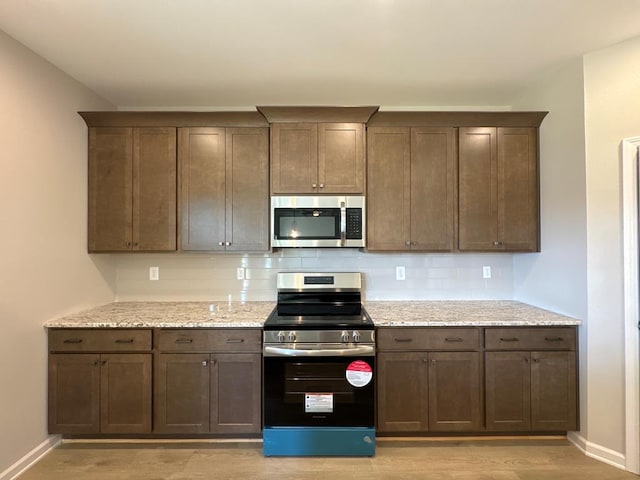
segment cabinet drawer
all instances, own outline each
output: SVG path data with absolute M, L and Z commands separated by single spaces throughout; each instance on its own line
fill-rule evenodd
M 433 328 L 380 328 L 377 332 L 377 344 L 379 350 L 395 351 L 400 350 L 408 351 L 417 350 L 476 350 L 480 348 L 480 331 L 476 328 Z
M 158 347 L 161 352 L 194 352 L 198 351 L 209 352 L 261 352 L 261 329 L 215 329 L 194 329 L 160 330 L 158 340 Z
M 530 328 L 487 328 L 485 331 L 485 348 L 488 350 L 575 350 L 576 340 L 576 333 L 575 328 L 569 327 L 538 327 Z
M 49 350 L 62 352 L 69 351 L 74 352 L 97 351 L 105 352 L 132 351 L 144 351 L 151 350 L 152 346 L 152 340 L 151 330 L 111 329 L 54 329 L 48 331 Z

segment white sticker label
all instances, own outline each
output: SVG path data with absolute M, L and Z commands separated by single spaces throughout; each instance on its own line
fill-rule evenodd
M 305 413 L 333 413 L 333 393 L 305 393 Z
M 346 379 L 353 387 L 363 387 L 370 383 L 373 377 L 372 367 L 366 362 L 362 360 L 356 360 L 349 364 L 346 371 Z

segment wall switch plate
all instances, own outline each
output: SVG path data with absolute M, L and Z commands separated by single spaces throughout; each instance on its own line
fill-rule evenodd
M 159 279 L 159 267 L 155 266 L 157 267 L 150 267 L 149 270 L 149 280 L 154 281 L 160 280 Z
M 396 280 L 400 280 L 401 281 L 405 280 L 405 267 L 403 266 L 396 266 Z
M 485 279 L 489 279 L 492 277 L 491 268 L 490 266 L 483 266 L 483 278 Z
M 242 280 L 245 279 L 245 269 L 242 267 L 238 267 L 237 270 L 237 278 L 238 280 Z

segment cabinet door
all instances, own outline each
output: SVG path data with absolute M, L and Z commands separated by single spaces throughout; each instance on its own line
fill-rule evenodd
M 378 418 L 377 429 L 382 432 L 419 432 L 428 430 L 427 353 L 412 352 L 408 353 L 385 353 L 378 353 L 377 360 L 377 408 Z
M 271 194 L 318 193 L 318 129 L 316 124 L 272 124 L 271 129 Z
M 101 388 L 100 421 L 102 433 L 151 433 L 151 369 L 151 354 L 102 354 L 101 359 Z
M 411 186 L 410 190 L 411 206 L 411 230 L 410 238 L 412 250 L 429 251 L 452 251 L 454 247 L 454 209 L 456 200 L 455 177 L 456 143 L 455 128 L 411 128 Z
M 537 155 L 537 130 L 533 128 L 498 128 L 497 133 L 498 154 L 497 159 L 498 189 L 498 239 L 501 243 L 501 248 L 510 251 L 528 251 L 533 252 L 539 250 L 538 182 Z
M 486 428 L 490 431 L 527 431 L 531 429 L 531 392 L 530 369 L 530 352 L 485 352 L 485 387 L 486 409 Z
M 176 251 L 176 128 L 135 128 L 133 132 L 133 249 L 145 251 Z
M 113 128 L 93 127 L 89 129 L 88 186 L 89 203 L 88 208 L 88 252 L 113 251 L 129 251 L 132 247 L 132 190 L 133 134 L 131 128 Z
M 179 128 L 180 197 L 180 217 L 181 233 L 180 237 L 181 251 L 205 251 L 224 250 L 225 235 L 226 189 L 225 183 L 226 145 L 224 128 Z
M 429 431 L 480 431 L 483 426 L 482 417 L 481 358 L 479 352 L 429 352 Z
M 209 410 L 210 388 L 209 354 L 159 354 L 156 359 L 154 401 L 154 433 L 209 433 Z
M 269 247 L 269 196 L 268 173 L 268 128 L 235 128 L 226 130 L 226 238 L 225 245 L 227 251 L 267 251 Z
M 498 241 L 497 222 L 498 201 L 497 186 L 497 135 L 496 128 L 459 128 L 459 250 L 464 251 L 495 251 L 497 246 L 493 243 Z
M 211 356 L 211 432 L 216 433 L 242 434 L 259 433 L 261 429 L 261 354 L 216 354 Z
M 364 194 L 365 188 L 365 147 L 364 124 L 354 123 L 324 123 L 318 125 L 318 193 L 345 194 Z
M 410 132 L 408 128 L 388 128 L 376 127 L 368 129 L 368 146 L 367 175 L 368 192 L 367 197 L 367 250 L 372 251 L 396 251 L 409 249 L 410 243 L 410 207 L 411 203 Z
M 48 433 L 81 434 L 100 433 L 100 356 L 96 354 L 53 354 L 49 356 L 48 377 Z
M 575 352 L 531 352 L 531 402 L 532 410 L 531 417 L 532 431 L 569 431 L 577 429 L 576 359 Z

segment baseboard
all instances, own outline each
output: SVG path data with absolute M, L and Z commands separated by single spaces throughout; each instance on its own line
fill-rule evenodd
M 587 456 L 607 464 L 626 471 L 626 459 L 624 454 L 618 452 L 596 444 L 587 440 L 578 432 L 568 432 L 567 439 Z
M 49 437 L 4 471 L 0 473 L 0 480 L 12 480 L 16 478 L 61 442 L 61 437 L 56 435 Z

